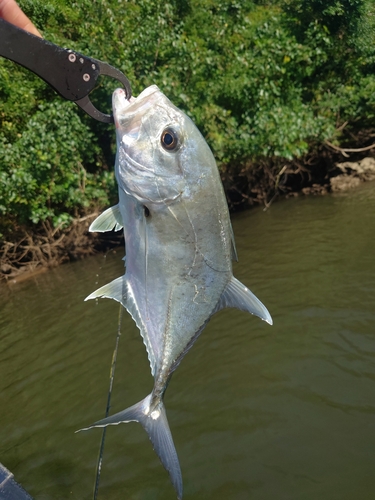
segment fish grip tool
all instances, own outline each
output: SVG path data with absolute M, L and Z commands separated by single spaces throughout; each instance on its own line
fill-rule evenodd
M 131 87 L 127 78 L 122 72 L 106 63 L 84 55 L 72 50 L 60 47 L 48 41 L 16 27 L 0 18 L 0 55 L 15 62 L 33 72 L 47 83 L 64 99 L 75 102 L 82 109 L 93 118 L 104 123 L 113 123 L 113 116 L 99 111 L 90 100 L 89 95 L 94 88 L 100 75 L 105 75 L 120 81 L 125 91 L 128 100 L 132 96 Z

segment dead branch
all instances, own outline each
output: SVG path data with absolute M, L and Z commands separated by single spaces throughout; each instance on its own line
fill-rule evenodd
M 327 145 L 331 148 L 343 154 L 343 156 L 348 157 L 350 156 L 346 153 L 358 153 L 368 151 L 374 148 L 375 148 L 375 144 L 361 148 L 343 148 L 336 146 L 328 141 L 327 139 L 325 142 L 326 146 Z
M 98 215 L 97 211 L 74 219 L 69 227 L 62 225 L 55 227 L 48 220 L 42 223 L 33 231 L 26 229 L 18 228 L 18 234 L 17 241 L 2 241 L 0 249 L 0 279 L 13 279 L 22 273 L 23 274 L 27 271 L 34 271 L 40 268 L 53 267 L 66 261 L 78 258 L 82 256 L 95 253 L 98 247 L 101 247 L 100 239 L 88 233 L 89 222 Z M 113 242 L 104 245 L 114 246 L 119 241 L 113 238 Z

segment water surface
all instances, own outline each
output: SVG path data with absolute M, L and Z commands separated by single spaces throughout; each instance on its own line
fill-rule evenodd
M 235 265 L 235 273 L 268 307 L 274 319 L 273 328 L 246 313 L 226 309 L 215 315 L 173 377 L 165 397 L 166 407 L 184 478 L 184 499 L 221 500 L 368 500 L 375 498 L 375 270 L 374 247 L 375 221 L 375 184 L 367 184 L 345 195 L 299 198 L 273 204 L 267 212 L 257 209 L 234 216 L 233 223 L 240 262 Z M 104 416 L 111 360 L 117 330 L 119 307 L 113 300 L 82 302 L 86 294 L 123 273 L 122 250 L 58 268 L 21 284 L 0 288 L 0 460 L 37 500 L 91 499 L 101 430 L 97 429 L 75 435 L 74 431 Z M 171 500 L 176 497 L 167 475 L 153 451 L 147 435 L 139 424 L 131 423 L 108 428 L 99 499 Z M 123 322 L 111 412 L 116 412 L 136 402 L 150 392 L 152 383 L 146 352 L 136 326 L 126 312 Z

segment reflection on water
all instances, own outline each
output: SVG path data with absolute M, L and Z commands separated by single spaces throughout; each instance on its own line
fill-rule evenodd
M 166 395 L 166 407 L 184 477 L 185 499 L 278 500 L 368 500 L 375 498 L 375 272 L 374 249 L 375 219 L 375 185 L 368 184 L 347 195 L 300 198 L 274 204 L 266 213 L 259 209 L 236 215 L 233 222 L 240 262 L 234 271 L 268 307 L 274 319 L 273 328 L 246 313 L 226 309 L 215 316 L 175 374 Z M 96 288 L 123 273 L 121 250 L 60 268 L 0 291 L 0 460 L 37 500 L 91 499 L 101 431 L 96 429 L 75 435 L 74 431 L 104 416 L 111 358 L 117 329 L 118 304 L 113 301 L 83 302 L 84 297 Z M 175 499 L 174 491 L 140 424 L 130 423 L 108 429 L 100 494 L 101 499 L 160 500 Z M 139 401 L 151 390 L 152 380 L 143 343 L 131 318 L 125 314 L 114 388 L 112 413 Z

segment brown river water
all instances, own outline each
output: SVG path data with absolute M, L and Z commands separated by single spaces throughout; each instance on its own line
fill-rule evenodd
M 375 184 L 366 184 L 347 194 L 297 198 L 272 204 L 269 210 L 255 209 L 232 217 L 240 263 L 235 265 L 235 273 L 266 305 L 274 318 L 274 327 L 238 310 L 225 310 L 215 315 L 172 378 L 164 400 L 181 465 L 184 483 L 184 500 L 374 500 L 375 494 Z M 76 430 L 104 417 L 111 360 L 117 332 L 119 304 L 109 300 L 82 302 L 96 288 L 123 273 L 122 249 L 49 271 L 26 282 L 0 289 L 0 460 L 36 500 L 91 500 L 101 429 L 74 434 Z M 176 498 L 167 474 L 159 462 L 142 427 L 134 422 L 108 428 L 99 494 L 99 500 L 172 500 Z M 149 394 L 153 383 L 144 346 L 131 317 L 125 312 L 116 371 L 111 412 L 119 411 Z

